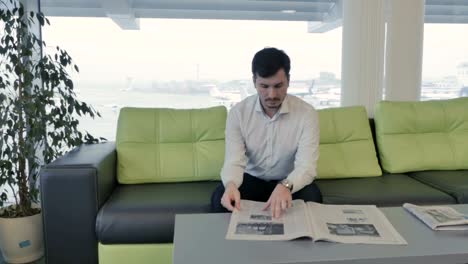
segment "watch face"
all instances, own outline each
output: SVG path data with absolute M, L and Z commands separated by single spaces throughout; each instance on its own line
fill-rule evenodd
M 283 180 L 282 179 L 281 184 L 290 190 L 292 190 L 292 184 L 289 180 L 285 179 L 286 180 Z

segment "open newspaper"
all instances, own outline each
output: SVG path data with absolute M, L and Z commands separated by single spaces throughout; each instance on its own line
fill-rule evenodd
M 410 203 L 406 203 L 402 206 L 408 211 L 419 219 L 433 230 L 468 230 L 468 216 L 460 213 L 454 209 L 450 207 L 446 206 L 418 206 Z
M 391 224 L 382 212 L 375 205 L 327 205 L 311 202 L 306 203 L 302 200 L 294 200 L 292 207 L 282 214 L 280 218 L 272 218 L 270 211 L 263 211 L 264 203 L 245 200 L 241 200 L 241 210 L 232 213 L 226 239 L 241 240 L 288 240 L 303 237 L 309 237 L 318 242 L 318 240 L 345 243 L 376 244 L 398 244 L 403 245 L 407 243 Z

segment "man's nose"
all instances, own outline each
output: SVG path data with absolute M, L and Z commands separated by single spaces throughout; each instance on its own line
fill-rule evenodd
M 276 98 L 277 94 L 277 93 L 276 89 L 272 88 L 271 88 L 269 89 L 268 90 L 268 97 L 271 98 Z

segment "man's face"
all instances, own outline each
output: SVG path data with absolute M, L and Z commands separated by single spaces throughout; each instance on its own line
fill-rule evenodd
M 285 98 L 287 93 L 287 89 L 289 85 L 289 82 L 284 69 L 280 69 L 275 75 L 265 78 L 256 75 L 256 78 L 254 78 L 254 83 L 262 105 L 266 113 L 276 113 L 279 109 L 282 103 Z

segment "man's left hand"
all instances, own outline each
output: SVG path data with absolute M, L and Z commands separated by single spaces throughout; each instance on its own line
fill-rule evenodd
M 263 210 L 268 210 L 266 209 L 270 208 L 272 216 L 275 218 L 279 218 L 280 217 L 282 212 L 285 211 L 292 206 L 292 195 L 289 189 L 282 185 L 283 184 L 278 184 L 273 191 Z

